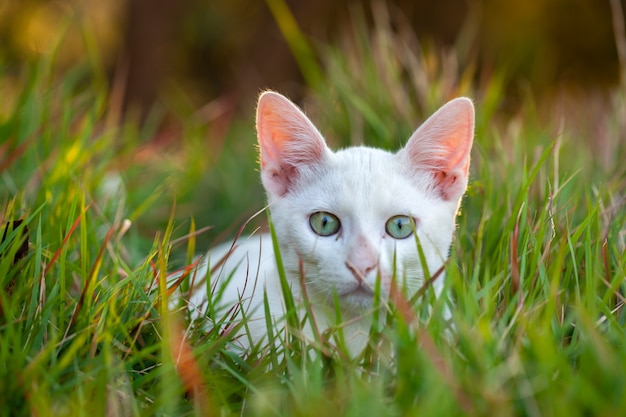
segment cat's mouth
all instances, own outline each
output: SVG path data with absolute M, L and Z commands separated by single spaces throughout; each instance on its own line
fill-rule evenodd
M 353 310 L 356 309 L 358 310 L 371 308 L 374 301 L 374 289 L 362 283 L 358 283 L 347 288 L 340 294 L 341 298 L 341 303 L 345 306 Z
M 354 306 L 363 307 L 369 307 L 373 300 L 374 294 L 374 290 L 370 287 L 361 283 L 346 289 L 340 294 L 343 300 L 350 304 Z
M 372 297 L 374 293 L 372 289 L 368 287 L 361 284 L 358 284 L 358 285 L 352 288 L 346 290 L 342 295 L 345 296 L 357 296 Z

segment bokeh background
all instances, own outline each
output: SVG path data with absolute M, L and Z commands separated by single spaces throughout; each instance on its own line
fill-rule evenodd
M 260 90 L 276 89 L 303 106 L 335 146 L 362 142 L 395 149 L 426 116 L 454 95 L 469 94 L 478 104 L 477 138 L 488 133 L 481 120 L 496 124 L 501 113 L 511 120 L 521 107 L 536 109 L 536 118 L 550 128 L 558 126 L 563 113 L 578 119 L 577 128 L 605 164 L 615 164 L 608 141 L 625 140 L 624 133 L 605 131 L 606 104 L 626 77 L 620 74 L 619 34 L 614 31 L 623 24 L 625 0 L 448 0 L 432 1 L 242 0 L 0 0 L 0 109 L 17 96 L 24 70 L 44 60 L 53 63 L 55 77 L 68 77 L 82 71 L 108 91 L 107 125 L 122 125 L 129 120 L 144 128 L 134 136 L 143 142 L 113 168 L 132 191 L 129 207 L 148 199 L 155 204 L 134 223 L 148 241 L 167 223 L 175 201 L 177 219 L 183 223 L 193 216 L 198 226 L 215 226 L 200 245 L 232 235 L 245 220 L 263 206 L 264 196 L 258 180 L 253 122 L 254 104 Z M 367 119 L 377 121 L 360 128 L 354 112 L 370 112 Z M 376 114 L 398 114 L 396 120 L 377 120 Z M 311 99 L 333 91 L 332 97 L 309 104 Z M 315 103 L 340 103 L 326 110 Z M 93 82 L 83 82 L 86 89 L 93 88 Z M 410 84 L 405 96 L 402 83 Z
M 95 45 L 108 78 L 124 84 L 124 107 L 136 106 L 146 113 L 168 89 L 180 89 L 199 107 L 217 98 L 230 98 L 233 106 L 246 105 L 264 88 L 274 88 L 297 99 L 302 93 L 303 75 L 276 20 L 281 5 L 287 5 L 297 25 L 314 46 L 319 43 L 336 42 L 343 37 L 357 15 L 364 15 L 368 23 L 376 19 L 375 9 L 365 0 L 340 1 L 328 0 L 310 1 L 180 0 L 5 0 L 0 3 L 0 58 L 2 65 L 11 68 L 56 51 L 58 65 L 68 67 L 82 61 L 86 53 L 84 36 Z M 484 70 L 504 65 L 508 76 L 507 87 L 513 95 L 528 87 L 538 95 L 561 93 L 564 88 L 571 91 L 605 89 L 619 82 L 619 67 L 612 22 L 613 16 L 609 0 L 533 0 L 521 2 L 502 0 L 461 0 L 421 1 L 386 1 L 390 13 L 407 20 L 424 46 L 443 48 L 461 44 L 470 51 Z M 59 37 L 63 37 L 63 47 L 56 50 Z

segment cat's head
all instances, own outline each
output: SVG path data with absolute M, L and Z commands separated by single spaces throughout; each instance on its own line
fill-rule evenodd
M 265 92 L 260 96 L 257 112 L 257 127 L 262 181 L 267 193 L 271 215 L 280 246 L 285 269 L 292 280 L 299 280 L 302 270 L 308 294 L 316 302 L 325 302 L 332 306 L 336 293 L 343 309 L 357 311 L 371 306 L 376 279 L 380 276 L 383 292 L 388 293 L 392 277 L 411 292 L 416 291 L 424 282 L 424 273 L 419 258 L 414 231 L 419 236 L 431 275 L 440 268 L 448 256 L 460 200 L 467 187 L 470 155 L 474 131 L 474 107 L 468 98 L 458 98 L 447 103 L 418 128 L 404 147 L 395 154 L 367 147 L 355 147 L 333 152 L 327 146 L 323 137 L 305 114 L 286 98 L 276 92 Z M 440 289 L 442 284 L 438 279 L 435 289 Z

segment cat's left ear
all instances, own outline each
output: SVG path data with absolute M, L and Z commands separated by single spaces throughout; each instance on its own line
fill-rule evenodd
M 317 129 L 304 113 L 294 103 L 276 92 L 268 91 L 259 96 L 256 123 L 260 154 L 261 176 L 264 187 L 268 193 L 278 197 L 283 196 L 289 192 L 303 170 L 322 161 L 328 151 L 325 141 Z
M 444 200 L 451 200 L 461 198 L 467 187 L 470 162 L 470 155 L 474 134 L 474 107 L 471 100 L 467 98 L 457 98 L 447 103 L 429 118 L 416 130 L 400 153 L 401 157 L 408 158 L 407 162 L 413 169 L 421 172 L 426 171 L 431 174 L 433 187 Z

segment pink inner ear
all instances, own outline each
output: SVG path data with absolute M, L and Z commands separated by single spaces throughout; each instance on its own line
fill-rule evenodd
M 449 200 L 460 197 L 465 191 L 467 184 L 467 175 L 463 172 L 456 170 L 450 171 L 438 171 L 433 173 L 433 178 L 435 182 L 435 187 L 439 192 L 442 199 Z
M 404 150 L 409 156 L 411 164 L 415 169 L 431 171 L 437 188 L 444 199 L 458 198 L 465 191 L 470 161 L 470 154 L 474 132 L 474 109 L 470 99 L 460 98 L 451 101 L 442 107 L 425 122 L 411 137 Z
M 266 92 L 260 96 L 257 111 L 257 131 L 260 148 L 260 159 L 263 182 L 267 192 L 281 196 L 288 192 L 298 175 L 298 168 L 320 162 L 325 154 L 326 148 L 324 139 L 312 123 L 301 110 L 290 101 L 278 93 Z
M 261 168 L 265 167 L 268 161 L 272 164 L 280 164 L 281 152 L 284 146 L 289 140 L 288 133 L 279 128 L 281 120 L 277 116 L 271 108 L 265 107 L 259 115 L 257 126 L 259 134 L 259 141 L 261 148 L 260 156 Z
M 474 131 L 473 113 L 471 116 L 467 115 L 459 115 L 464 117 L 458 119 L 452 125 L 453 129 L 442 142 L 444 146 L 443 158 L 447 159 L 446 169 L 449 171 L 457 169 L 466 174 L 468 173 L 470 161 L 469 154 L 471 148 Z

